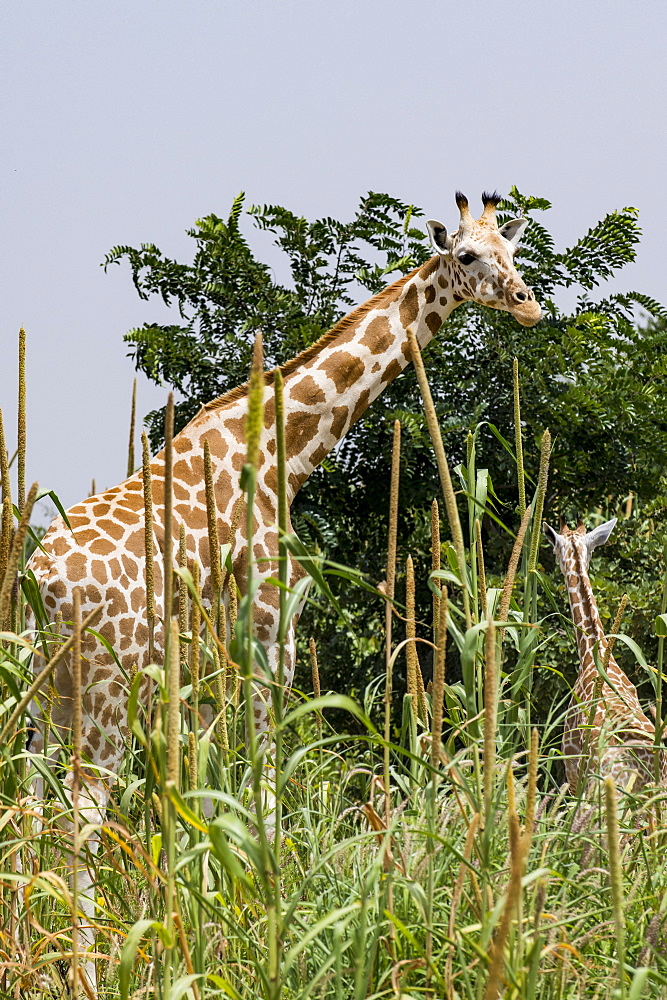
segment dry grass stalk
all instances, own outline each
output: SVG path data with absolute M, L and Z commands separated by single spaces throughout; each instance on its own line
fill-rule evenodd
M 215 676 L 215 688 L 216 710 L 219 717 L 217 725 L 217 732 L 223 752 L 227 754 L 229 750 L 229 746 L 227 726 L 226 711 L 227 700 L 226 693 L 226 683 L 227 673 L 226 662 L 223 668 L 220 652 L 215 644 L 212 649 L 214 664 Z
M 38 483 L 33 483 L 23 507 L 22 515 L 15 533 L 9 553 L 0 591 L 0 623 L 4 623 L 9 613 L 14 585 L 19 566 L 24 544 L 28 529 L 30 518 L 38 490 Z
M 484 683 L 484 725 L 483 758 L 484 814 L 484 824 L 487 825 L 491 820 L 491 812 L 494 782 L 497 716 L 497 683 L 496 660 L 496 637 L 493 619 L 489 616 L 487 620 Z
M 416 643 L 415 592 L 414 564 L 411 555 L 406 558 L 406 607 L 405 634 L 408 641 L 405 648 L 406 654 L 407 686 L 407 693 L 412 695 L 411 707 L 416 718 L 418 697 L 417 673 L 418 669 Z
M 531 509 L 529 506 L 524 513 L 513 547 L 504 584 L 498 611 L 498 617 L 501 622 L 507 621 L 512 593 L 516 574 L 526 532 L 531 515 Z M 500 629 L 500 643 L 502 644 L 505 629 Z
M 149 444 L 145 430 L 142 434 L 143 495 L 144 503 L 144 528 L 145 562 L 146 610 L 148 633 L 148 663 L 152 662 L 154 657 L 155 602 L 154 597 L 154 559 L 153 536 L 153 510 L 152 483 Z
M 168 676 L 166 680 L 168 702 L 167 725 L 167 756 L 166 767 L 167 781 L 171 781 L 178 789 L 180 773 L 180 667 L 178 619 L 174 616 L 170 622 L 168 668 Z
M 321 693 L 319 671 L 316 646 L 314 638 L 310 637 L 309 642 L 309 648 L 311 671 L 314 698 L 319 698 Z
M 512 771 L 511 766 L 508 771 L 509 835 L 510 861 L 510 878 L 500 923 L 491 945 L 489 974 L 484 994 L 484 1000 L 497 1000 L 502 978 L 504 959 L 504 953 L 513 917 L 521 895 L 521 882 L 523 870 L 521 840 L 518 817 L 514 805 L 514 797 Z
M 81 650 L 81 593 L 79 587 L 73 590 L 73 645 L 70 669 L 72 681 L 72 791 L 73 826 L 72 874 L 72 996 L 76 999 L 79 995 L 79 914 L 78 896 L 79 890 L 80 820 L 79 803 L 81 779 L 82 727 L 82 704 L 83 700 Z
M 397 539 L 398 504 L 400 475 L 400 460 L 401 428 L 400 421 L 395 420 L 393 430 L 392 461 L 391 470 L 389 520 L 388 531 L 386 588 L 387 605 L 391 610 L 391 601 L 394 597 L 395 587 Z
M 220 544 L 219 540 L 217 508 L 213 480 L 212 464 L 209 443 L 205 439 L 204 446 L 204 466 L 206 505 L 211 577 L 212 603 L 212 618 L 216 625 L 216 631 L 220 634 L 220 625 L 218 609 L 220 605 L 222 581 L 220 557 Z
M 478 574 L 478 582 L 479 598 L 482 618 L 486 617 L 488 613 L 487 608 L 487 592 L 485 568 L 483 547 L 482 542 L 480 521 L 477 517 L 475 520 L 475 531 Z
M 245 507 L 245 496 L 241 495 L 237 500 L 233 508 L 230 526 L 225 540 L 232 546 L 232 553 L 238 526 Z M 222 594 L 227 582 L 227 565 L 221 565 L 221 581 L 220 585 L 221 589 Z
M 133 383 L 133 387 L 131 407 L 131 416 L 128 449 L 127 478 L 131 477 L 134 473 L 135 469 L 135 434 L 136 412 L 136 400 L 137 380 L 135 376 Z
M 530 852 L 534 828 L 538 762 L 539 758 L 539 735 L 537 729 L 533 728 L 531 734 L 531 741 L 529 757 L 528 776 L 525 816 L 525 822 L 522 840 L 522 846 L 524 861 Z
M 19 360 L 18 383 L 18 417 L 17 450 L 17 507 L 21 515 L 25 505 L 26 488 L 25 473 L 26 451 L 26 337 L 25 330 L 21 327 L 19 331 Z
M 412 330 L 408 328 L 407 335 L 413 362 L 423 401 L 426 419 L 435 454 L 454 547 L 457 557 L 463 597 L 463 601 L 467 628 L 471 626 L 471 618 L 463 537 L 457 505 L 436 412 L 417 340 Z
M 276 460 L 278 475 L 278 524 L 281 531 L 286 531 L 288 523 L 286 477 L 285 438 L 284 388 L 283 377 L 279 369 L 275 372 L 274 385 L 276 442 Z
M 0 536 L 0 588 L 1 588 L 7 575 L 10 555 L 13 537 L 13 511 L 11 499 L 9 498 L 2 502 L 2 533 Z M 0 627 L 4 627 L 4 619 L 0 619 Z
M 621 1000 L 625 998 L 625 975 L 624 948 L 625 926 L 619 832 L 617 805 L 617 793 L 615 783 L 612 777 L 606 777 L 604 781 L 605 795 L 605 808 L 610 880 L 615 929 L 616 933 L 619 983 Z
M 475 835 L 479 825 L 480 817 L 479 813 L 475 813 L 472 818 L 468 827 L 463 853 L 463 859 L 460 863 L 457 878 L 452 896 L 448 926 L 448 936 L 451 942 L 454 938 L 456 916 L 462 893 L 466 874 L 470 869 L 469 863 L 472 852 Z M 445 986 L 451 995 L 453 992 L 452 964 L 454 945 L 450 944 L 445 973 Z
M 192 686 L 193 704 L 196 724 L 199 706 L 200 688 L 200 652 L 199 641 L 201 626 L 201 617 L 198 600 L 193 600 L 191 607 L 191 639 L 189 661 L 190 678 Z M 199 577 L 200 573 L 198 560 L 193 565 L 193 584 L 196 596 L 201 598 Z
M 443 586 L 441 595 L 440 610 L 440 616 L 438 624 L 438 635 L 440 640 L 435 655 L 432 692 L 432 713 L 430 763 L 433 768 L 437 766 L 439 759 L 444 711 L 444 700 L 448 603 L 447 589 Z
M 173 496 L 173 442 L 174 420 L 174 404 L 173 393 L 169 393 L 165 417 L 164 479 L 164 516 L 163 569 L 164 606 L 163 615 L 165 639 L 171 620 L 173 612 L 173 545 L 172 522 Z
M 248 390 L 248 412 L 246 420 L 246 433 L 247 463 L 256 468 L 258 463 L 259 449 L 263 419 L 264 370 L 263 345 L 261 333 L 257 333 L 254 344 L 251 369 Z
M 6 444 L 2 412 L 0 408 L 0 481 L 2 488 L 2 515 L 0 533 L 0 587 L 4 578 L 8 562 L 13 526 L 13 514 L 11 500 L 11 483 L 9 471 L 9 459 Z
M 384 753 L 385 802 L 387 822 L 390 807 L 389 770 L 389 745 L 391 733 L 391 707 L 393 682 L 391 661 L 392 639 L 392 619 L 393 609 L 392 605 L 395 589 L 398 507 L 400 474 L 400 460 L 401 428 L 400 421 L 396 420 L 393 427 L 393 434 L 388 534 L 387 555 L 385 621 L 385 692 L 384 696 L 385 716 L 384 734 L 386 743 Z
M 431 509 L 431 566 L 432 572 L 441 570 L 441 548 L 439 507 L 437 499 L 433 499 Z M 438 645 L 438 630 L 440 599 L 439 595 L 433 594 L 433 641 L 436 646 Z
M 519 499 L 519 513 L 522 518 L 526 510 L 526 503 L 525 482 L 521 425 L 519 379 L 518 360 L 515 356 L 513 360 L 513 384 L 514 406 L 515 442 L 516 452 L 517 472 Z
M 179 578 L 179 631 L 182 636 L 188 631 L 188 590 L 184 581 Z M 185 526 L 181 523 L 179 527 L 179 543 L 178 564 L 180 569 L 187 569 L 187 548 L 186 541 Z M 183 639 L 180 643 L 180 653 L 181 669 L 184 669 L 188 659 L 187 654 L 187 645 Z
M 538 553 L 541 535 L 542 517 L 548 477 L 548 473 L 551 445 L 551 438 L 550 431 L 546 429 L 543 435 L 541 445 L 539 474 L 535 500 L 535 506 L 534 529 L 532 534 L 529 561 L 529 573 L 536 570 Z
M 310 660 L 313 691 L 314 698 L 319 698 L 321 694 L 321 689 L 316 645 L 313 637 L 309 637 L 309 654 Z M 322 715 L 318 710 L 316 723 L 318 739 L 322 738 Z
M 198 788 L 198 773 L 197 750 L 197 743 L 195 734 L 191 729 L 188 735 L 188 777 L 190 790 L 194 790 Z
M 612 627 L 611 632 L 607 640 L 602 662 L 602 668 L 605 673 L 608 667 L 624 613 L 628 603 L 628 595 L 623 593 Z
M 235 631 L 238 614 L 238 591 L 235 576 L 232 572 L 229 577 L 228 590 L 228 611 L 230 635 L 232 638 Z M 232 674 L 233 690 L 231 694 L 232 701 L 235 706 L 238 706 L 239 690 L 239 678 L 238 671 L 234 670 Z

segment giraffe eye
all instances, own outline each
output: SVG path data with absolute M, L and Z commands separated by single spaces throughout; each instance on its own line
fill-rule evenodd
M 477 259 L 475 256 L 469 253 L 464 253 L 458 256 L 458 261 L 465 265 L 469 265 Z

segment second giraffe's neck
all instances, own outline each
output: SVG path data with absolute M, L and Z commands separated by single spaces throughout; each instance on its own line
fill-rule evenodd
M 597 645 L 598 657 L 603 657 L 606 646 L 604 631 L 586 567 L 580 552 L 575 552 L 565 574 L 572 619 L 574 624 L 578 651 L 581 667 L 586 669 L 594 664 L 594 649 Z
M 286 450 L 290 499 L 315 469 L 390 382 L 404 370 L 411 360 L 407 337 L 408 327 L 414 332 L 421 347 L 430 341 L 451 312 L 464 298 L 453 291 L 450 265 L 437 255 L 407 276 L 394 283 L 343 319 L 323 338 L 301 357 L 301 361 L 292 372 L 287 364 L 284 389 Z

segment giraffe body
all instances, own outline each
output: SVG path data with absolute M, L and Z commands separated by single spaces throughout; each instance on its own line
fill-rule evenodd
M 597 775 L 613 777 L 618 787 L 638 789 L 655 781 L 655 726 L 642 709 L 635 687 L 610 654 L 606 672 L 609 682 L 600 676 L 595 660 L 602 664 L 607 644 L 588 573 L 588 567 L 593 549 L 606 541 L 616 522 L 614 518 L 587 534 L 583 525 L 573 531 L 565 527 L 560 534 L 544 522 L 544 532 L 551 543 L 567 584 L 571 615 L 575 627 L 580 666 L 565 720 L 562 746 L 568 783 L 573 794 L 585 789 L 590 779 Z M 667 783 L 667 752 L 660 750 L 659 769 L 660 782 Z
M 457 304 L 469 300 L 511 312 L 523 326 L 532 326 L 540 319 L 540 308 L 513 265 L 514 251 L 526 223 L 516 219 L 499 228 L 494 217 L 497 196 L 484 196 L 484 214 L 474 222 L 463 195 L 456 195 L 460 214 L 459 230 L 449 236 L 441 223 L 427 223 L 436 255 L 352 312 L 314 345 L 283 367 L 288 503 L 316 467 L 380 393 L 410 363 L 407 328 L 413 329 L 421 346 L 425 347 Z M 101 602 L 105 607 L 98 630 L 115 651 L 124 671 L 120 671 L 107 649 L 89 634 L 83 639 L 83 754 L 89 763 L 91 820 L 99 822 L 123 751 L 127 709 L 127 673 L 147 660 L 144 524 L 142 476 L 139 472 L 115 488 L 83 501 L 68 512 L 72 532 L 59 517 L 51 525 L 31 563 L 51 620 L 60 612 L 64 623 L 71 622 L 73 588 L 81 588 L 83 615 Z M 176 543 L 181 523 L 185 526 L 188 561 L 200 562 L 204 602 L 211 597 L 210 564 L 204 479 L 203 444 L 208 441 L 212 460 L 220 542 L 230 541 L 236 578 L 242 588 L 248 557 L 243 516 L 231 539 L 232 512 L 242 496 L 238 477 L 245 461 L 245 427 L 248 399 L 245 385 L 203 407 L 197 416 L 173 440 L 173 530 Z M 254 606 L 256 636 L 266 648 L 270 669 L 277 668 L 278 591 L 262 581 L 275 574 L 278 550 L 276 441 L 273 398 L 266 400 L 258 468 L 252 557 L 260 583 Z M 164 538 L 164 455 L 160 452 L 151 464 L 153 486 L 156 620 L 169 619 L 164 607 L 161 560 Z M 71 721 L 71 685 L 68 665 L 64 663 L 54 679 L 59 701 L 53 710 L 52 724 L 66 731 Z M 294 674 L 294 627 L 286 643 L 285 682 L 289 688 Z M 254 710 L 259 732 L 269 729 L 266 701 L 258 696 Z M 159 624 L 155 638 L 156 659 L 162 660 L 165 628 Z M 43 751 L 39 725 L 31 749 Z M 302 571 L 292 564 L 292 583 Z

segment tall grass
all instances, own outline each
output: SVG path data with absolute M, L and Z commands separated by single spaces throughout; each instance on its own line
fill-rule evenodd
M 320 596 L 327 599 L 326 564 L 311 560 L 289 532 L 281 466 L 279 590 L 282 646 L 277 676 L 268 676 L 251 627 L 258 568 L 248 561 L 248 578 L 239 604 L 227 543 L 212 539 L 216 568 L 213 608 L 201 600 L 199 568 L 180 559 L 172 580 L 179 589 L 178 616 L 169 598 L 165 663 L 142 663 L 128 680 L 129 724 L 126 752 L 95 859 L 97 960 L 99 998 L 280 1000 L 444 997 L 469 1000 L 664 997 L 667 990 L 663 921 L 667 915 L 665 831 L 655 819 L 663 789 L 623 796 L 607 783 L 586 815 L 565 789 L 557 744 L 560 704 L 547 719 L 533 720 L 531 678 L 552 626 L 537 615 L 549 598 L 539 566 L 539 531 L 550 444 L 544 436 L 536 495 L 523 499 L 523 466 L 519 471 L 517 496 L 520 524 L 505 577 L 486 576 L 482 518 L 497 515 L 487 502 L 488 475 L 476 465 L 476 431 L 468 441 L 466 464 L 451 474 L 421 368 L 420 375 L 449 524 L 441 542 L 438 506 L 433 506 L 432 607 L 404 607 L 396 598 L 396 488 L 388 546 L 387 587 L 377 598 L 387 604 L 387 657 L 384 677 L 370 678 L 363 709 L 341 692 L 320 694 L 318 663 L 327 652 L 310 645 L 314 695 L 284 691 L 286 629 L 302 592 L 289 589 L 288 559 L 299 553 Z M 51 762 L 25 748 L 31 702 L 75 642 L 51 622 L 24 570 L 30 493 L 3 565 L 0 587 L 8 623 L 21 621 L 18 605 L 32 601 L 39 634 L 8 628 L 1 635 L 0 760 L 0 987 L 7 998 L 71 996 L 68 978 L 84 962 L 76 884 L 67 879 L 67 851 L 87 857 L 85 833 L 63 787 L 73 768 L 77 787 L 86 780 L 77 747 L 49 736 Z M 258 429 L 261 425 L 261 349 L 256 346 L 244 485 L 250 542 Z M 268 745 L 256 733 L 252 706 L 258 685 L 267 692 L 274 733 Z M 421 694 L 418 649 L 434 639 L 434 676 Z M 330 727 L 328 708 L 349 711 L 357 736 Z M 396 663 L 409 651 L 411 689 L 403 696 L 394 677 Z M 392 482 L 399 483 L 400 430 L 395 428 Z M 403 617 L 409 622 L 406 641 L 393 642 L 391 627 Z M 394 728 L 393 702 L 404 696 L 403 728 Z M 149 463 L 144 441 L 147 522 L 151 518 Z M 36 802 L 30 775 L 44 776 L 42 799 Z M 461 675 L 448 667 L 448 648 L 457 650 Z M 385 721 L 382 733 L 372 724 L 376 704 Z M 281 424 L 281 382 L 276 380 L 276 413 Z M 148 681 L 151 705 L 141 702 Z

